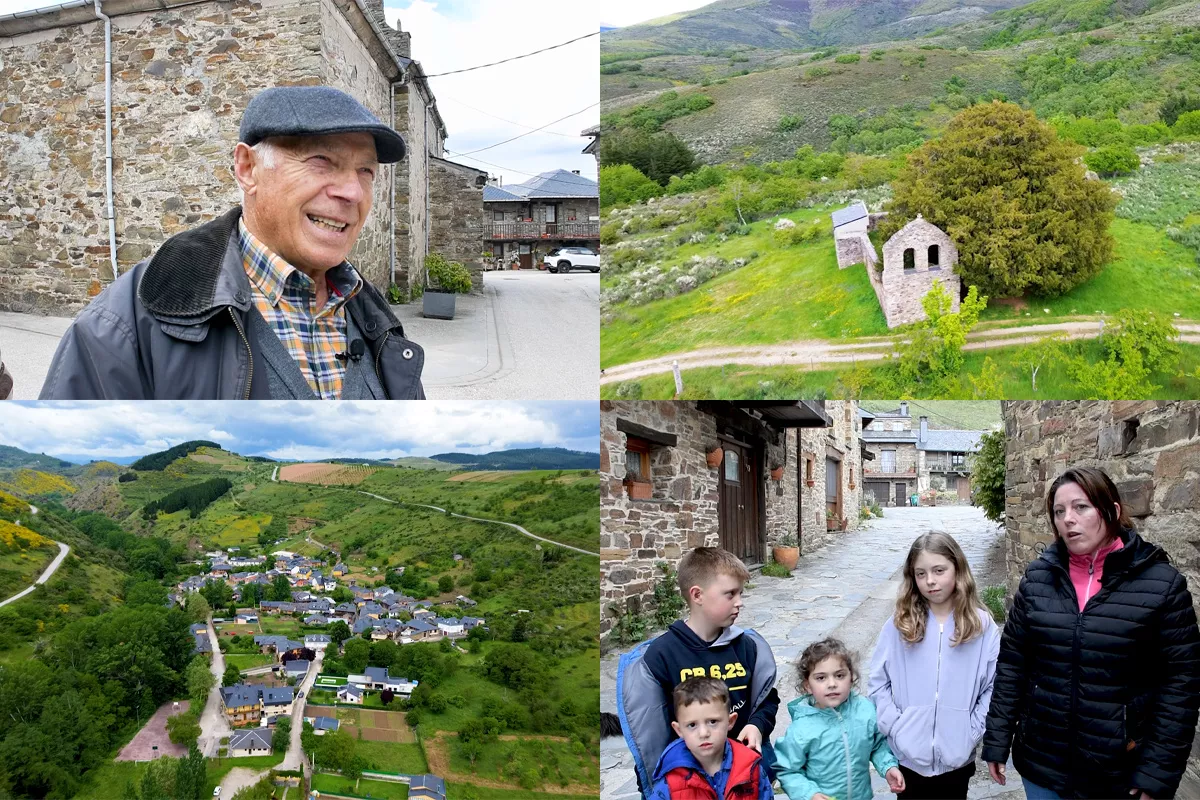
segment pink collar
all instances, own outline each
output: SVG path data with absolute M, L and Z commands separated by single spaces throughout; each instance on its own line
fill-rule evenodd
M 1101 547 L 1093 554 L 1085 554 L 1081 555 L 1069 554 L 1070 562 L 1072 566 L 1086 568 L 1093 565 L 1100 567 L 1108 555 L 1117 550 L 1123 549 L 1124 545 L 1121 539 L 1117 537 L 1109 544 Z

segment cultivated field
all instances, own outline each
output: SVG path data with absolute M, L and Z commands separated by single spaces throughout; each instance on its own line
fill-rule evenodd
M 417 740 L 405 721 L 405 714 L 401 712 L 382 711 L 358 708 L 348 708 L 343 706 L 337 709 L 337 716 L 344 726 L 353 726 L 351 732 L 357 737 L 357 731 L 362 730 L 362 739 L 370 741 L 380 741 L 400 743 L 413 743 Z
M 357 485 L 375 472 L 378 468 L 362 465 L 320 464 L 292 464 L 281 467 L 278 479 L 283 481 L 324 485 Z
M 501 470 L 496 471 L 489 471 L 467 472 L 447 478 L 447 482 L 495 482 L 503 480 L 508 475 L 518 474 L 519 471 L 511 470 L 507 471 Z

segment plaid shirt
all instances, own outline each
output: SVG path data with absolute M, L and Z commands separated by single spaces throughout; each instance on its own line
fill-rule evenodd
M 249 231 L 239 218 L 239 240 L 245 270 L 250 280 L 253 299 L 259 312 L 287 349 L 315 394 L 322 399 L 339 399 L 346 367 L 334 354 L 346 352 L 347 327 L 344 304 L 362 289 L 362 279 L 348 261 L 326 272 L 330 295 L 324 307 L 314 311 L 317 287 L 311 278 L 272 252 Z

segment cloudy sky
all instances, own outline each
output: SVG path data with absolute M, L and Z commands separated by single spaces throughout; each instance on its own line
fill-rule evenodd
M 605 27 L 622 27 L 667 15 L 697 8 L 709 4 L 715 0 L 606 0 L 601 5 L 599 23 Z
M 266 401 L 249 403 L 156 401 L 152 402 L 6 402 L 0 421 L 0 444 L 83 463 L 91 459 L 132 457 L 158 451 L 188 440 L 213 440 L 232 452 L 283 459 L 312 460 L 337 457 L 382 458 L 431 455 L 444 452 L 482 453 L 496 450 L 532 447 L 558 447 L 598 453 L 599 422 L 597 402 L 400 402 L 378 403 L 349 401 L 329 403 Z
M 540 173 L 555 169 L 577 170 L 593 180 L 597 177 L 594 157 L 580 153 L 590 140 L 579 132 L 599 122 L 599 37 L 594 35 L 581 41 L 505 64 L 429 80 L 449 132 L 448 157 L 501 176 L 505 184 L 522 182 Z M 412 34 L 412 54 L 429 75 L 483 65 L 532 52 L 599 31 L 600 3 L 556 0 L 384 0 L 388 22 Z M 53 7 L 53 0 L 0 0 L 0 16 L 29 9 Z M 489 146 L 523 134 L 529 134 L 498 147 Z M 530 131 L 565 117 L 541 132 Z M 468 156 L 457 156 L 483 148 L 491 148 Z

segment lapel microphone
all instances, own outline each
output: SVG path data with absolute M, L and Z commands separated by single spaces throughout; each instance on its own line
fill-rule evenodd
M 361 360 L 365 352 L 365 345 L 362 339 L 356 339 L 350 342 L 348 352 L 334 354 L 336 359 L 343 361 L 350 360 L 357 362 Z

